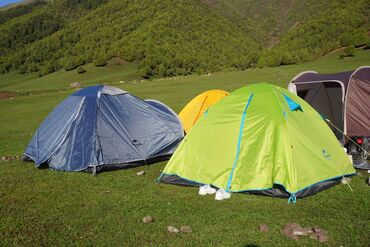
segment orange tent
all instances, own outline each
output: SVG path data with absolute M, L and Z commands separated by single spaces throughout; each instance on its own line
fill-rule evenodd
M 179 115 L 181 121 L 185 132 L 188 133 L 193 126 L 208 108 L 215 104 L 230 93 L 222 90 L 211 90 L 202 93 L 191 100 L 182 110 Z

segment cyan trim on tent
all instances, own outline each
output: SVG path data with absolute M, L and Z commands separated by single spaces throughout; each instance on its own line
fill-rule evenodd
M 300 105 L 300 104 L 297 103 L 288 97 L 287 95 L 283 94 L 284 97 L 287 102 L 289 107 L 291 111 L 295 111 L 298 110 L 303 111 Z
M 229 178 L 227 184 L 226 192 L 229 192 L 230 190 L 231 184 L 233 177 L 236 165 L 239 157 L 241 145 L 242 135 L 247 110 L 250 104 L 254 94 L 253 93 L 249 96 L 248 101 L 243 112 L 243 113 L 240 125 L 239 134 L 238 139 L 236 156 L 233 164 L 231 174 L 230 172 Z

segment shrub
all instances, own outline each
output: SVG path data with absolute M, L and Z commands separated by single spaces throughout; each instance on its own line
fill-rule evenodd
M 355 54 L 355 47 L 352 45 L 347 47 L 342 51 L 344 52 L 339 55 L 341 59 L 345 58 L 346 57 L 353 57 Z
M 26 69 L 25 66 L 20 66 L 18 72 L 20 74 L 25 74 L 26 73 Z
M 85 68 L 81 66 L 77 68 L 77 72 L 78 74 L 82 74 L 86 72 L 87 72 Z
M 105 60 L 101 57 L 99 57 L 95 59 L 94 60 L 93 62 L 94 66 L 99 67 L 106 66 L 107 64 Z
M 48 62 L 42 67 L 40 71 L 41 75 L 46 75 L 54 72 L 55 71 L 54 66 L 52 63 L 53 62 L 48 61 L 50 62 Z
M 39 69 L 37 65 L 33 63 L 30 63 L 28 66 L 26 71 L 29 72 L 35 72 L 39 71 Z
M 287 52 L 282 52 L 281 59 L 281 65 L 287 65 L 294 64 L 295 62 L 294 58 L 290 53 L 286 51 Z
M 340 45 L 344 47 L 346 47 L 352 44 L 352 38 L 351 34 L 347 33 L 341 38 L 340 43 Z
M 364 50 L 370 49 L 370 40 L 368 42 L 367 40 L 366 46 L 365 44 Z
M 365 33 L 361 32 L 357 32 L 353 35 L 352 40 L 352 45 L 354 45 L 354 47 L 359 47 L 363 45 L 365 45 L 368 40 L 368 39 Z
M 76 63 L 75 59 L 74 59 L 71 57 L 67 58 L 66 58 L 64 62 L 64 68 L 67 72 L 68 71 L 75 69 L 78 65 Z

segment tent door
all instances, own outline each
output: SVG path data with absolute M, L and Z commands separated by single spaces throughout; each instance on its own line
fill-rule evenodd
M 303 99 L 307 102 L 316 110 L 322 115 L 327 118 L 336 126 L 342 131 L 344 127 L 344 113 L 343 94 L 342 86 L 340 83 L 333 81 L 334 82 L 330 82 L 300 83 L 295 84 L 296 88 L 297 95 Z M 331 126 L 330 126 L 334 133 L 338 139 L 343 139 L 343 134 Z

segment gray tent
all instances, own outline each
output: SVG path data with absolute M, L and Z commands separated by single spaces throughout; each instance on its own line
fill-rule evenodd
M 327 118 L 347 135 L 352 136 L 370 136 L 370 66 L 363 66 L 354 71 L 350 71 L 333 74 L 319 74 L 314 71 L 306 71 L 299 74 L 288 84 L 288 89 L 302 98 L 310 104 L 321 114 Z M 343 138 L 341 133 L 335 129 L 332 129 L 339 139 Z
M 148 103 L 118 88 L 107 86 L 94 86 L 79 90 L 71 95 L 58 105 L 46 118 L 34 135 L 25 152 L 25 156 L 35 162 L 37 167 L 46 164 L 52 169 L 68 171 L 99 171 L 105 169 L 112 169 L 130 167 L 134 165 L 145 164 L 167 158 L 172 154 L 183 137 L 183 129 L 177 116 L 172 110 L 162 103 L 157 101 Z

